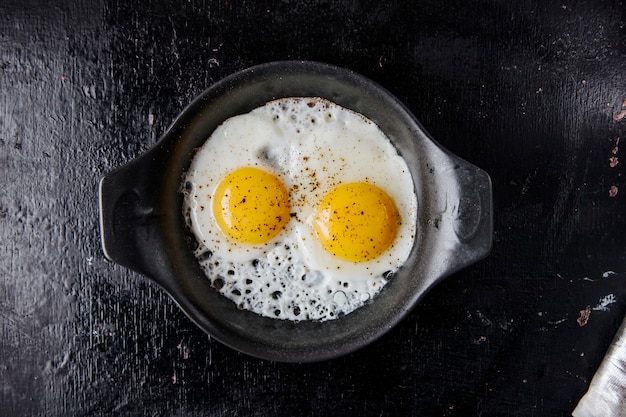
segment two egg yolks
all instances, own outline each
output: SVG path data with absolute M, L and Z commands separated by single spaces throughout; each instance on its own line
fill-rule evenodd
M 373 184 L 355 182 L 341 185 L 331 190 L 319 204 L 313 217 L 313 227 L 323 247 L 333 255 L 349 261 L 358 262 L 372 260 L 384 252 L 394 241 L 400 221 L 398 211 L 393 201 L 385 191 Z M 230 238 L 247 244 L 259 244 L 268 242 L 281 232 L 289 220 L 290 214 L 289 193 L 280 179 L 267 171 L 251 167 L 244 167 L 236 170 L 227 175 L 217 186 L 213 200 L 213 210 L 218 226 Z

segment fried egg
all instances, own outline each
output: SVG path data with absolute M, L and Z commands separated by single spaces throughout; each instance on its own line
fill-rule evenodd
M 286 98 L 270 102 L 248 113 L 232 117 L 219 126 L 197 151 L 184 178 L 184 216 L 198 243 L 195 255 L 202 269 L 214 288 L 244 309 L 273 318 L 293 320 L 329 320 L 350 313 L 374 297 L 409 256 L 416 237 L 417 200 L 411 175 L 406 163 L 379 127 L 364 116 L 321 98 Z

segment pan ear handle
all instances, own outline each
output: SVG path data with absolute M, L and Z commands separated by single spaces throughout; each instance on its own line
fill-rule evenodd
M 149 222 L 149 218 L 153 215 L 153 210 L 138 192 L 137 176 L 132 163 L 115 170 L 101 179 L 99 191 L 100 199 L 100 223 L 102 248 L 107 259 L 144 275 L 148 274 L 143 264 L 137 237 Z
M 460 269 L 487 256 L 491 250 L 493 234 L 492 193 L 492 186 L 490 177 L 485 171 L 463 160 L 459 160 L 456 171 L 460 193 L 456 219 L 453 228 L 461 244 L 458 248 L 456 253 L 457 269 Z
M 116 263 L 152 278 L 159 276 L 159 269 L 163 267 L 164 257 L 161 234 L 159 231 L 161 219 L 156 208 L 163 169 L 159 165 L 160 158 L 151 151 L 112 172 L 101 178 L 99 189 L 101 243 L 106 258 Z

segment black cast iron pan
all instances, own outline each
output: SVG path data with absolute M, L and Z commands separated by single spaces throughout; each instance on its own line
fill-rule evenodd
M 145 275 L 161 286 L 199 327 L 221 342 L 249 355 L 277 361 L 308 362 L 333 358 L 353 351 L 373 341 L 390 329 L 442 278 L 486 256 L 490 249 L 492 240 L 492 202 L 490 178 L 485 172 L 443 149 L 432 140 L 412 114 L 391 94 L 370 80 L 348 70 L 316 62 L 286 61 L 256 66 L 232 75 L 213 85 L 187 107 L 160 141 L 146 153 L 103 177 L 100 188 L 102 245 L 108 259 Z M 408 164 L 415 184 L 418 201 L 418 235 L 409 260 L 392 278 L 383 291 L 368 304 L 341 318 L 325 322 L 303 321 L 298 323 L 262 317 L 251 312 L 238 310 L 235 304 L 213 290 L 193 257 L 194 238 L 186 228 L 182 212 L 181 181 L 197 147 L 202 145 L 216 127 L 231 116 L 246 113 L 271 100 L 285 97 L 322 97 L 360 113 L 372 120 L 386 133 Z

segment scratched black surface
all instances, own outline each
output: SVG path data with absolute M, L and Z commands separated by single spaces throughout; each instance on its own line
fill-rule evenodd
M 77 1 L 4 0 L 0 5 L 0 310 L 0 407 L 4 416 L 122 415 L 187 416 L 287 416 L 291 415 L 396 416 L 567 416 L 583 395 L 626 311 L 626 236 L 624 163 L 612 167 L 609 158 L 623 156 L 617 139 L 624 135 L 626 123 L 618 121 L 626 94 L 626 14 L 621 1 L 360 1 Z M 276 59 L 312 59 L 347 67 L 370 77 L 398 96 L 442 145 L 491 173 L 494 188 L 495 218 L 494 249 L 488 258 L 442 281 L 402 323 L 374 344 L 344 358 L 308 365 L 273 363 L 248 357 L 221 345 L 197 329 L 165 294 L 148 279 L 105 261 L 99 245 L 97 186 L 102 175 L 137 156 L 154 144 L 189 101 L 212 83 L 237 70 Z M 604 298 L 607 309 L 592 309 L 587 325 L 579 326 L 580 309 L 601 307 Z

